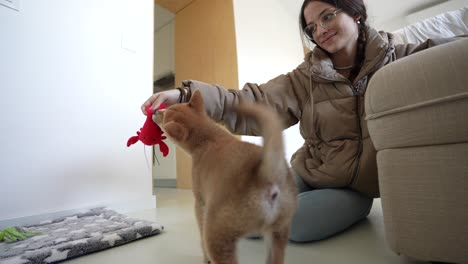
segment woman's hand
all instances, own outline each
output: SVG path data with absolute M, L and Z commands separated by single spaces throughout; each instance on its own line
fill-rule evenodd
M 150 109 L 153 110 L 157 109 L 162 103 L 165 103 L 167 107 L 177 103 L 180 95 L 180 91 L 177 89 L 172 89 L 170 90 L 169 90 L 153 94 L 149 99 L 145 101 L 145 102 L 141 107 L 141 109 L 144 115 L 146 115 L 146 106 L 151 105 Z

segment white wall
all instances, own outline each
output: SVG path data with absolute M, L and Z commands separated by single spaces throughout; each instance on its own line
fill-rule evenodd
M 140 104 L 152 93 L 153 57 L 153 0 L 134 1 L 130 0 L 22 0 L 19 12 L 0 6 L 0 86 L 1 90 L 0 103 L 1 130 L 0 143 L 0 173 L 1 181 L 0 220 L 105 204 L 125 202 L 136 200 L 155 200 L 152 194 L 151 165 L 146 162 L 144 148 L 141 142 L 127 149 L 126 142 L 143 124 L 144 118 L 140 111 Z M 150 148 L 146 148 L 148 158 Z
M 297 15 L 291 14 L 288 10 L 284 8 L 283 0 L 235 0 L 234 5 L 236 36 L 238 61 L 239 83 L 241 87 L 248 82 L 261 84 L 281 74 L 284 74 L 294 69 L 302 62 L 304 57 L 299 30 L 298 18 L 299 8 L 297 10 Z M 284 132 L 283 136 L 285 140 L 286 152 L 286 157 L 289 162 L 290 156 L 302 145 L 303 140 L 299 132 L 298 125 L 290 128 Z M 256 143 L 260 143 L 262 139 L 251 137 L 243 137 L 244 140 Z
M 175 15 L 166 9 L 159 6 L 160 5 L 155 5 L 155 23 L 154 46 L 154 74 L 155 80 L 170 72 L 175 72 L 175 20 L 174 22 Z M 176 179 L 176 146 L 170 139 L 166 139 L 165 141 L 169 148 L 169 155 L 163 158 L 157 145 L 156 147 L 156 151 L 159 164 L 156 163 L 153 167 L 153 177 L 156 179 Z

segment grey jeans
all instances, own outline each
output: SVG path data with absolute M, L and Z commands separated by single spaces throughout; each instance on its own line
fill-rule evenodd
M 297 211 L 292 221 L 290 231 L 290 240 L 294 242 L 305 242 L 325 239 L 334 235 L 348 228 L 357 222 L 367 217 L 372 206 L 373 199 L 359 193 L 350 189 L 314 189 L 305 183 L 301 177 L 296 176 L 296 181 L 298 188 L 298 206 Z

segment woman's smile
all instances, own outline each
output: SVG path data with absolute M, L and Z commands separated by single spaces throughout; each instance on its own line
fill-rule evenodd
M 321 42 L 322 46 L 324 44 L 328 44 L 332 42 L 329 40 L 335 39 L 333 38 L 337 35 L 336 31 L 335 33 L 333 33 L 323 38 L 325 39 L 322 41 Z

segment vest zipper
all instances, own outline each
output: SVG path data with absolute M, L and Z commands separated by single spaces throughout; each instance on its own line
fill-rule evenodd
M 358 150 L 356 155 L 357 161 L 353 174 L 353 176 L 350 182 L 350 186 L 352 186 L 355 182 L 359 174 L 360 164 L 360 160 L 362 152 L 363 147 L 362 136 L 362 130 L 360 112 L 360 96 L 358 88 L 351 84 L 352 92 L 353 90 L 353 95 L 356 99 L 356 115 L 357 125 L 359 129 L 358 134 L 359 132 L 358 145 Z

